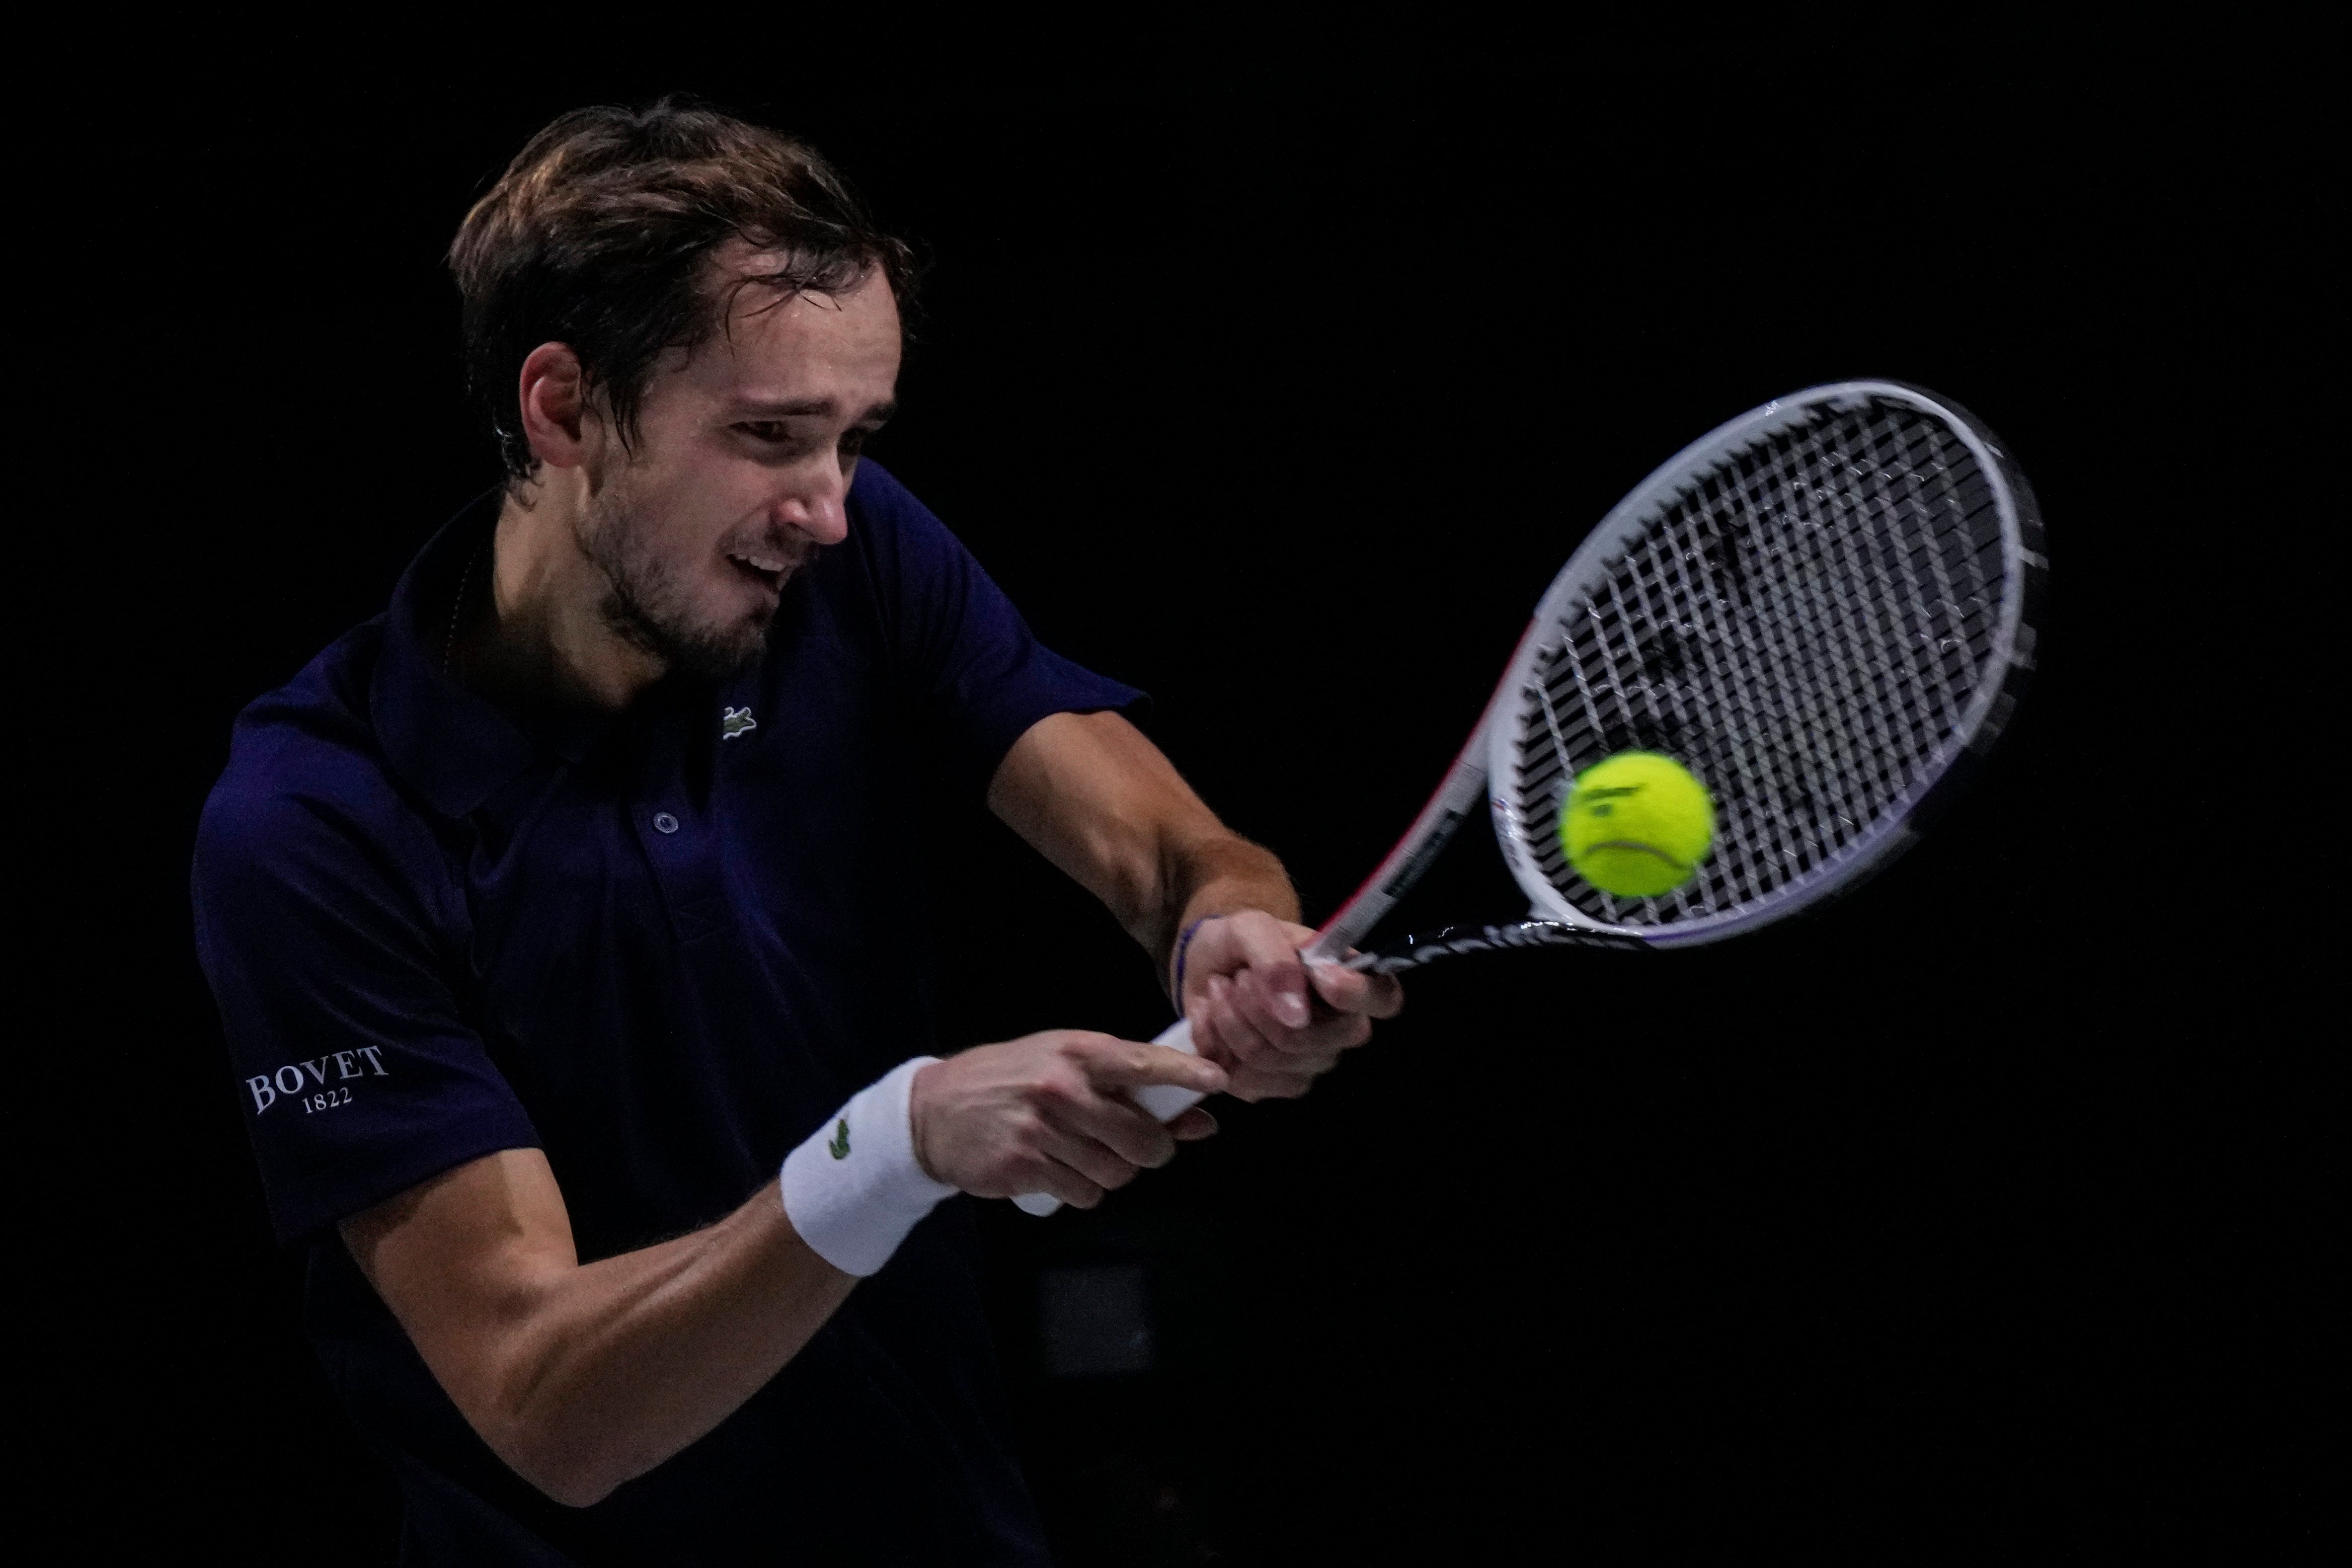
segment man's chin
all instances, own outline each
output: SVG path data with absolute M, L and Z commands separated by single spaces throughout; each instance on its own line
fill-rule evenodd
M 767 628 L 772 616 L 761 616 L 755 624 L 740 623 L 724 630 L 714 628 L 698 636 L 677 639 L 670 649 L 668 661 L 674 672 L 714 681 L 729 679 L 756 663 L 765 650 Z
M 629 644 L 661 661 L 672 674 L 709 680 L 724 680 L 756 663 L 765 649 L 767 631 L 774 616 L 770 606 L 725 623 L 688 626 L 663 623 L 616 595 L 604 606 L 607 624 Z

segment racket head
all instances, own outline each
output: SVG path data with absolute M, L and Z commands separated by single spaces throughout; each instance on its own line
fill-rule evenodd
M 1719 940 L 1783 918 L 1849 889 L 1895 857 L 1957 791 L 2007 723 L 2029 678 L 2046 572 L 2040 515 L 2025 477 L 1990 430 L 1948 398 L 1897 382 L 1853 380 L 1780 398 L 1719 427 L 1660 466 L 1595 528 L 1548 590 L 1496 696 L 1486 726 L 1488 802 L 1496 839 L 1538 918 L 1675 945 Z M 1617 752 L 1638 747 L 1675 755 L 1710 788 L 1717 815 L 1715 847 L 1687 885 L 1654 899 L 1612 897 L 1585 883 L 1565 861 L 1556 826 L 1575 773 Z

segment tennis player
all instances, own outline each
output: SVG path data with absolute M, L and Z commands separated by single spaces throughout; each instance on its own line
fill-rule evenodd
M 400 1480 L 408 1563 L 1041 1563 L 1047 1554 L 1009 1446 L 982 1310 L 971 1206 L 946 1198 L 1044 1192 L 1085 1207 L 1214 1128 L 1198 1108 L 1163 1129 L 1126 1098 L 1149 1084 L 1255 1097 L 1297 1095 L 1400 1004 L 1392 981 L 1300 965 L 1297 900 L 1276 859 L 1223 827 L 1130 721 L 1143 698 L 1045 649 L 974 560 L 908 489 L 858 452 L 892 413 L 909 265 L 806 147 L 696 105 L 568 113 L 535 137 L 465 220 L 452 249 L 471 377 L 496 426 L 509 477 L 431 540 L 389 605 L 242 715 L 195 849 L 196 926 L 278 1231 L 308 1249 L 308 1331 L 356 1424 Z M 919 912 L 919 780 L 969 791 L 1103 901 L 1161 964 L 1202 1055 L 1065 1028 L 934 1057 Z

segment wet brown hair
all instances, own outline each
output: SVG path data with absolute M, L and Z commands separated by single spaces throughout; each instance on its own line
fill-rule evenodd
M 688 98 L 670 96 L 639 110 L 604 106 L 568 111 L 534 135 L 463 220 L 447 257 L 463 300 L 464 353 L 468 391 L 488 416 L 510 483 L 528 478 L 537 462 L 521 430 L 517 385 L 523 359 L 542 342 L 563 342 L 581 358 L 586 391 L 603 393 L 625 445 L 635 438 L 643 397 L 664 350 L 698 347 L 720 329 L 743 288 L 773 289 L 778 304 L 801 293 L 840 294 L 879 269 L 906 310 L 916 275 L 909 247 L 878 229 L 831 165 L 805 144 Z M 709 266 L 714 251 L 738 238 L 765 255 L 771 266 L 719 288 Z

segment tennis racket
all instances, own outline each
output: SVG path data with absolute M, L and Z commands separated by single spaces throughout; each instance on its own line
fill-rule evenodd
M 1304 951 L 1305 961 L 1393 973 L 1464 953 L 1530 946 L 1640 949 L 1696 945 L 1758 930 L 1846 891 L 1896 856 L 1955 795 L 2004 729 L 2031 671 L 2046 569 L 2039 512 L 2024 476 L 1989 429 L 1948 399 L 1901 383 L 1860 380 L 1819 387 L 1769 403 L 1721 426 L 1672 458 L 1619 503 L 1580 545 L 1545 594 L 1476 729 L 1407 833 Z M 1578 771 L 1635 747 L 1673 755 L 1709 787 L 1717 815 L 1714 848 L 1689 882 L 1658 898 L 1619 898 L 1586 883 L 1567 862 L 1556 829 Z M 1356 953 L 1483 798 L 1502 857 L 1532 905 L 1526 921 L 1424 932 Z M 1134 1098 L 1164 1122 L 1202 1097 L 1160 1085 Z M 1190 1024 L 1179 1020 L 1156 1043 L 1191 1050 Z M 1031 1214 L 1051 1214 L 1059 1201 L 1034 1194 L 1014 1200 Z

